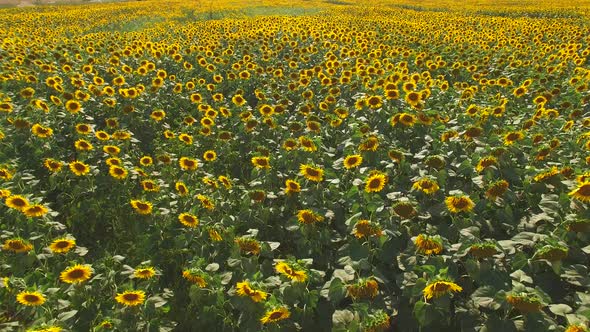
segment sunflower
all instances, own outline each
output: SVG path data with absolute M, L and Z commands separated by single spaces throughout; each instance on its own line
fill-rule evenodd
M 379 138 L 375 136 L 370 136 L 359 145 L 359 150 L 364 151 L 376 151 L 379 146 Z
M 125 168 L 115 165 L 109 167 L 109 174 L 114 178 L 120 180 L 122 180 L 126 178 L 128 174 L 128 172 Z
M 186 171 L 193 171 L 197 169 L 199 165 L 198 161 L 196 159 L 192 159 L 187 157 L 181 157 L 179 160 L 179 164 L 182 169 Z
M 145 298 L 145 292 L 143 291 L 134 290 L 130 291 L 125 291 L 122 293 L 118 293 L 115 298 L 115 300 L 119 303 L 125 305 L 123 306 L 131 307 L 135 306 L 140 305 L 144 302 Z
M 243 106 L 246 102 L 245 98 L 241 95 L 239 94 L 237 94 L 232 97 L 232 102 L 237 106 Z
M 320 168 L 314 167 L 310 165 L 305 164 L 301 164 L 300 167 L 300 174 L 310 181 L 319 182 L 323 181 L 324 170 Z
M 491 199 L 494 199 L 501 196 L 508 190 L 509 184 L 506 180 L 498 180 L 490 185 L 487 190 L 486 192 L 486 196 Z
M 199 221 L 197 217 L 191 214 L 187 213 L 181 213 L 178 217 L 180 223 L 188 227 L 192 228 L 196 227 L 199 223 Z
M 52 242 L 49 246 L 49 248 L 53 254 L 54 253 L 63 254 L 68 252 L 73 248 L 76 246 L 76 242 L 74 239 L 66 238 L 59 238 L 52 241 Z
M 209 210 L 213 210 L 215 207 L 214 203 L 211 199 L 206 196 L 200 194 L 196 196 L 199 201 L 200 201 L 202 206 L 207 209 Z
M 75 284 L 81 283 L 87 280 L 91 277 L 92 273 L 92 269 L 91 269 L 90 265 L 82 265 L 78 264 L 65 269 L 60 275 L 60 280 L 66 283 Z
M 33 249 L 33 245 L 31 244 L 27 241 L 23 239 L 19 238 L 11 238 L 13 239 L 9 239 L 5 240 L 4 245 L 3 243 L 2 249 L 6 251 L 11 251 L 15 253 L 23 253 L 31 251 Z
M 258 107 L 259 111 L 262 116 L 267 117 L 272 116 L 275 112 L 274 108 L 270 105 L 266 104 L 263 104 Z
M 406 94 L 404 99 L 406 102 L 407 103 L 414 108 L 419 108 L 420 104 L 422 100 L 420 93 L 413 91 L 410 92 Z
M 134 271 L 133 275 L 135 278 L 142 279 L 148 279 L 152 278 L 155 274 L 156 273 L 154 268 L 152 267 L 144 267 L 140 268 L 136 268 Z
M 300 145 L 304 151 L 311 152 L 317 151 L 317 147 L 313 141 L 307 137 L 303 136 L 301 136 L 300 135 L 299 140 Z
M 238 282 L 236 286 L 236 293 L 240 296 L 247 296 L 255 302 L 259 302 L 264 301 L 268 297 L 268 293 L 265 292 L 260 290 L 253 289 L 250 284 L 246 281 L 241 281 L 243 282 Z
M 41 217 L 48 213 L 48 209 L 44 206 L 40 204 L 36 204 L 26 207 L 23 211 L 23 213 L 28 217 L 32 218 Z
M 393 210 L 395 214 L 404 219 L 408 219 L 416 215 L 417 213 L 416 209 L 415 209 L 413 204 L 407 201 L 400 201 L 393 205 Z
M 44 167 L 48 169 L 50 172 L 55 173 L 59 172 L 62 168 L 63 167 L 63 163 L 60 161 L 49 158 L 46 158 L 43 163 Z
M 74 148 L 75 146 L 76 150 L 87 151 L 94 149 L 94 145 L 93 147 L 91 143 L 86 140 L 82 139 L 80 139 L 75 142 L 74 143 Z
M 291 194 L 298 193 L 301 191 L 301 187 L 299 183 L 297 181 L 289 179 L 287 179 L 285 183 L 285 193 L 290 195 Z
M 110 139 L 111 136 L 106 132 L 101 130 L 95 132 L 95 137 L 100 140 L 102 141 L 106 141 Z M 88 150 L 91 150 L 92 148 L 91 144 L 90 147 Z
M 24 291 L 17 294 L 16 298 L 19 303 L 26 306 L 39 306 L 45 303 L 46 299 L 42 293 L 34 291 L 32 292 L 28 291 Z
M 432 180 L 428 178 L 423 178 L 413 183 L 412 188 L 412 189 L 421 191 L 429 195 L 434 193 L 440 189 L 436 181 Z
M 299 210 L 297 214 L 297 218 L 300 223 L 305 224 L 314 224 L 318 222 L 322 222 L 324 219 L 324 217 L 308 209 L 303 209 L 305 210 Z
M 225 176 L 221 175 L 218 177 L 218 181 L 227 189 L 231 189 L 232 185 L 232 184 L 229 178 Z
M 65 107 L 67 111 L 73 114 L 79 113 L 82 107 L 80 103 L 78 101 L 74 100 L 69 100 L 65 103 Z
M 238 246 L 242 252 L 247 253 L 254 255 L 258 255 L 260 253 L 261 247 L 260 243 L 256 240 L 251 238 L 241 237 L 235 239 L 235 243 L 239 245 Z
M 512 131 L 514 132 L 510 132 L 504 135 L 504 145 L 511 145 L 518 140 L 520 140 L 524 138 L 524 134 L 522 132 L 518 131 Z
M 208 150 L 204 152 L 203 157 L 206 161 L 213 161 L 217 159 L 217 155 L 215 151 L 212 150 Z
M 377 296 L 379 290 L 377 281 L 371 278 L 367 279 L 363 279 L 359 280 L 356 284 L 350 285 L 347 286 L 347 295 L 355 300 L 366 298 L 373 298 Z
M 498 161 L 496 157 L 492 156 L 485 156 L 479 160 L 477 166 L 476 164 L 475 170 L 480 173 L 485 169 L 491 166 L 498 166 Z
M 24 197 L 20 195 L 12 195 L 5 199 L 5 204 L 10 208 L 18 210 L 22 212 L 24 212 L 24 210 L 30 206 L 30 204 L 28 200 Z
M 366 99 L 366 102 L 370 108 L 375 109 L 382 107 L 383 103 L 382 98 L 379 96 L 374 95 L 376 96 L 371 96 Z
M 152 213 L 152 208 L 153 206 L 151 202 L 138 200 L 131 200 L 130 203 L 137 213 L 141 214 L 142 215 L 148 215 Z
M 201 288 L 207 287 L 207 283 L 202 272 L 196 269 L 187 269 L 182 272 L 182 274 L 183 278 L 192 283 L 197 285 Z
M 361 155 L 355 154 L 357 155 L 350 155 L 346 157 L 345 158 L 343 162 L 344 167 L 347 169 L 355 168 L 361 165 L 363 159 Z
M 568 194 L 568 195 L 573 197 L 583 202 L 590 202 L 590 181 L 587 180 L 587 181 L 579 183 L 577 187 Z
M 177 192 L 180 196 L 186 196 L 189 192 L 188 188 L 184 182 L 180 181 L 179 181 L 175 183 L 175 188 Z
M 305 270 L 298 270 L 293 267 L 287 263 L 285 262 L 278 262 L 275 267 L 275 270 L 279 273 L 283 274 L 284 275 L 288 278 L 294 281 L 299 282 L 305 282 L 307 279 L 307 274 Z
M 256 156 L 251 158 L 251 162 L 254 167 L 260 169 L 269 169 L 271 168 L 270 164 L 269 157 Z
M 383 173 L 379 172 L 375 172 L 375 173 L 371 175 L 366 179 L 365 184 L 365 192 L 369 193 L 372 192 L 378 192 L 382 191 L 384 187 L 388 180 L 388 176 Z
M 568 325 L 568 326 L 564 332 L 588 332 L 588 330 L 585 326 L 579 325 Z
M 153 192 L 157 192 L 160 190 L 160 186 L 156 184 L 157 183 L 152 180 L 142 180 L 140 183 L 144 191 Z
M 47 138 L 53 135 L 53 131 L 50 127 L 45 127 L 39 124 L 34 124 L 31 128 L 31 132 L 36 136 L 40 138 Z
M 468 196 L 464 195 L 457 195 L 453 196 L 449 196 L 445 198 L 445 203 L 448 210 L 452 213 L 466 212 L 470 212 L 474 208 L 475 204 Z
M 509 293 L 506 297 L 506 301 L 522 313 L 531 313 L 540 311 L 543 306 L 544 306 L 542 302 L 536 295 L 522 292 L 520 293 Z
M 155 110 L 151 113 L 150 117 L 155 121 L 161 121 L 165 118 L 166 114 L 163 110 Z
M 455 292 L 460 292 L 464 289 L 458 285 L 453 282 L 444 280 L 439 280 L 437 281 L 431 282 L 423 289 L 423 293 L 426 300 L 440 297 L 444 295 L 452 292 L 457 293 Z
M 69 167 L 72 172 L 77 176 L 82 176 L 88 174 L 90 171 L 90 166 L 86 164 L 77 160 L 76 160 L 69 163 Z
M 437 254 L 441 253 L 443 249 L 442 241 L 439 236 L 429 236 L 424 234 L 420 234 L 415 238 L 414 242 L 418 250 L 422 253 L 426 255 Z
M 474 256 L 478 258 L 486 258 L 491 257 L 497 253 L 498 251 L 495 244 L 492 242 L 487 242 L 485 243 L 479 243 L 471 245 L 469 252 L 470 253 Z
M 536 175 L 534 176 L 533 180 L 536 182 L 541 182 L 548 181 L 554 177 L 560 174 L 560 173 L 559 169 L 555 166 L 554 165 L 551 169 L 540 172 Z
M 279 321 L 289 318 L 291 314 L 289 310 L 285 307 L 278 307 L 280 308 L 275 308 L 266 312 L 264 316 L 259 321 L 263 324 L 273 323 Z
M 223 240 L 220 233 L 215 229 L 214 228 L 210 228 L 208 231 L 209 237 L 212 241 L 217 242 L 219 242 Z
M 122 150 L 118 147 L 113 145 L 107 145 L 103 147 L 103 152 L 109 155 L 118 155 L 121 151 Z
M 379 237 L 383 235 L 382 229 L 379 225 L 371 223 L 369 220 L 363 220 L 358 221 L 355 225 L 352 233 L 356 238 L 371 237 L 376 236 L 374 237 Z
M 178 136 L 178 139 L 188 145 L 194 144 L 193 143 L 193 136 L 191 135 L 185 134 L 183 133 Z

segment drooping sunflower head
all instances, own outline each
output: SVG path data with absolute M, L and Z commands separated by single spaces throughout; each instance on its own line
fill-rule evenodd
M 360 239 L 366 237 L 366 238 L 374 236 L 377 237 L 383 235 L 382 229 L 379 225 L 368 220 L 362 219 L 357 222 L 354 227 L 352 234 L 356 237 Z
M 491 257 L 497 253 L 498 251 L 496 244 L 492 242 L 485 242 L 481 243 L 477 243 L 472 245 L 469 249 L 469 253 L 478 258 L 487 258 Z
M 35 204 L 27 207 L 23 210 L 23 212 L 27 217 L 32 218 L 38 218 L 43 216 L 49 212 L 48 208 L 43 205 L 39 204 Z
M 452 213 L 466 212 L 470 212 L 474 208 L 475 204 L 468 196 L 464 195 L 456 195 L 452 196 L 449 196 L 444 200 L 448 210 Z
M 426 300 L 437 298 L 450 293 L 462 292 L 462 287 L 461 287 L 453 282 L 445 280 L 438 280 L 429 283 L 423 290 L 423 293 Z
M 393 206 L 393 210 L 395 214 L 404 219 L 408 219 L 411 218 L 417 214 L 417 212 L 414 206 L 415 205 L 408 201 L 402 201 L 395 203 Z
M 324 217 L 320 215 L 309 209 L 305 209 L 303 210 L 299 210 L 297 214 L 297 218 L 300 223 L 309 225 L 314 224 L 320 222 L 324 220 Z
M 544 305 L 541 299 L 537 295 L 525 292 L 511 292 L 506 295 L 506 301 L 511 305 L 522 313 L 531 313 L 540 311 Z
M 414 243 L 418 250 L 420 252 L 426 255 L 439 254 L 443 251 L 443 246 L 442 239 L 438 236 L 431 236 L 424 234 L 420 234 L 415 238 Z
M 25 240 L 21 238 L 11 238 L 13 239 L 9 239 L 5 240 L 4 245 L 3 243 L 2 249 L 6 251 L 11 251 L 15 253 L 25 253 L 30 251 L 33 249 L 33 245 L 26 240 Z
M 253 255 L 257 255 L 260 253 L 261 247 L 260 242 L 255 239 L 246 237 L 239 237 L 235 239 L 235 242 L 238 246 L 241 252 L 246 253 L 252 254 Z
M 379 288 L 376 280 L 372 278 L 368 278 L 366 279 L 360 279 L 357 283 L 347 286 L 347 295 L 353 299 L 357 300 L 358 299 L 373 298 L 377 296 Z
M 290 263 L 283 261 L 279 261 L 275 266 L 275 270 L 293 281 L 300 282 L 305 282 L 308 277 L 306 270 L 302 268 L 302 267 L 295 263 Z
M 183 278 L 192 283 L 197 285 L 201 288 L 207 287 L 206 274 L 204 273 L 200 270 L 196 268 L 192 268 L 190 269 L 185 269 L 182 273 Z
M 433 180 L 429 178 L 422 178 L 413 183 L 412 189 L 421 191 L 429 195 L 434 193 L 440 189 L 436 181 Z

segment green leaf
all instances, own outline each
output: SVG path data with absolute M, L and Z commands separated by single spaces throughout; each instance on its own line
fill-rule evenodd
M 549 310 L 553 313 L 560 316 L 564 316 L 567 314 L 571 313 L 573 310 L 571 307 L 565 304 L 551 304 L 553 305 L 549 305 Z
M 422 301 L 418 301 L 414 307 L 414 315 L 422 327 L 429 325 L 436 318 L 435 313 L 434 306 L 428 303 Z
M 533 283 L 533 279 L 527 275 L 524 271 L 520 270 L 518 270 L 509 275 L 513 278 L 513 279 L 522 283 L 527 283 L 531 284 Z
M 490 286 L 482 286 L 475 291 L 471 296 L 476 305 L 481 307 L 490 309 L 495 310 L 499 309 L 502 305 L 499 303 L 494 301 L 494 298 L 497 293 L 496 289 Z
M 64 312 L 59 314 L 57 318 L 61 321 L 65 321 L 64 322 L 72 318 L 76 315 L 78 311 L 76 310 L 72 310 L 70 311 Z
M 331 282 L 329 288 L 328 294 L 328 298 L 332 303 L 337 304 L 345 297 L 346 293 L 346 289 L 344 285 L 340 279 L 336 278 L 334 278 Z

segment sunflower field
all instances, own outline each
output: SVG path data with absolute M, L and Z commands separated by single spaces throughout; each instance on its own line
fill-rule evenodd
M 590 303 L 590 5 L 587 1 L 335 0 L 223 0 L 149 1 L 0 8 L 0 331 L 474 331 L 589 332 Z

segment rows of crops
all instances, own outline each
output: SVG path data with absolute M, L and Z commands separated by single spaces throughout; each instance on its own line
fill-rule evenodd
M 0 331 L 296 331 L 586 331 L 590 313 L 590 88 L 590 12 L 582 0 L 556 4 L 525 1 L 511 3 L 445 1 L 313 2 L 256 1 L 143 2 L 0 9 Z

